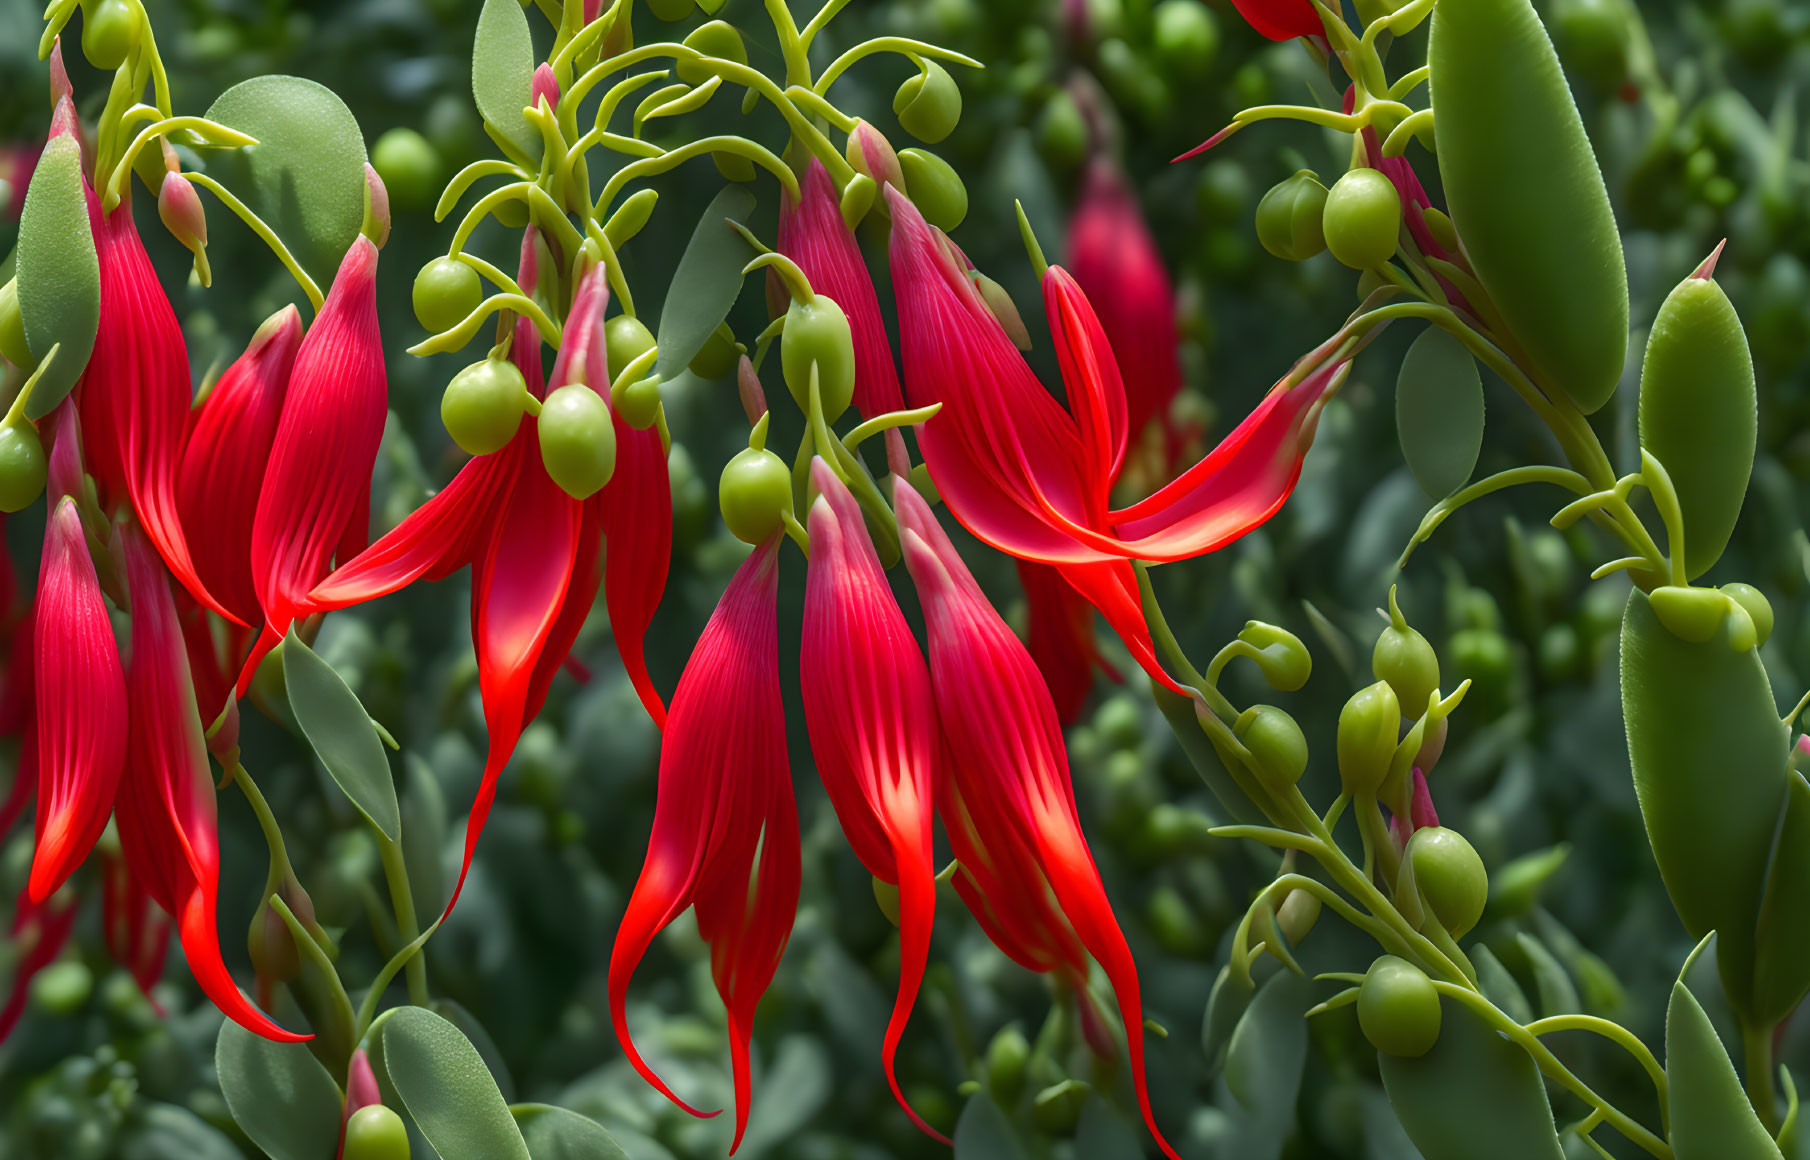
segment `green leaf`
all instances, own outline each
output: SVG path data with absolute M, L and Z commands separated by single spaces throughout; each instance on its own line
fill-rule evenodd
M 271 75 L 246 80 L 223 93 L 207 111 L 207 118 L 255 137 L 259 144 L 235 150 L 204 149 L 209 171 L 250 206 L 280 237 L 302 265 L 323 288 L 330 284 L 344 255 L 360 231 L 364 215 L 366 153 L 361 130 L 352 112 L 336 94 L 318 83 L 298 77 Z
M 324 766 L 355 806 L 392 842 L 401 835 L 400 812 L 387 758 L 375 727 L 359 700 L 335 670 L 300 640 L 292 628 L 283 645 L 283 669 L 290 705 L 303 732 Z
M 226 1136 L 186 1108 L 165 1103 L 140 1101 L 133 1108 L 114 1155 L 120 1160 L 241 1160 L 241 1153 Z M 336 1139 L 339 1114 L 336 1110 L 333 1125 Z
M 490 1072 L 474 1046 L 455 1026 L 424 1008 L 406 1007 L 391 1012 L 383 1026 L 384 1057 L 388 1075 L 417 1126 L 443 1160 L 531 1160 L 527 1146 Z
M 539 155 L 541 147 L 540 135 L 524 118 L 524 110 L 530 104 L 535 57 L 529 23 L 518 0 L 486 0 L 477 24 L 472 53 L 472 90 L 478 111 L 488 125 L 531 157 Z
M 1117 1113 L 1109 1103 L 1096 1095 L 1089 1098 L 1082 1110 L 1075 1134 L 1075 1155 L 1090 1160 L 1143 1160 L 1145 1153 L 1142 1143 L 1142 1129 L 1134 1126 Z
M 1789 776 L 1788 797 L 1756 931 L 1755 1008 L 1764 1016 L 1792 1010 L 1810 987 L 1810 926 L 1802 918 L 1810 906 L 1810 783 L 1795 770 Z
M 757 255 L 744 238 L 726 224 L 729 219 L 744 223 L 755 207 L 755 196 L 745 187 L 733 184 L 724 188 L 704 211 L 679 262 L 664 299 L 657 333 L 658 357 L 654 372 L 667 380 L 688 366 L 707 340 L 727 317 L 743 288 L 743 267 Z
M 507 1101 L 512 1100 L 515 1093 L 513 1079 L 499 1049 L 488 1032 L 472 1013 L 453 999 L 437 998 L 430 1003 L 430 1010 L 449 1022 L 470 1041 L 489 1070 L 492 1078 Z
M 1311 980 L 1287 970 L 1279 971 L 1258 989 L 1250 1006 L 1239 1020 L 1228 1047 L 1224 1079 L 1235 1100 L 1258 1124 L 1280 1128 L 1292 1123 L 1307 1052 L 1308 1028 L 1303 1016 L 1311 1004 L 1314 985 Z
M 1578 1013 L 1581 1007 L 1576 988 L 1565 969 L 1542 941 L 1524 932 L 1516 935 L 1517 943 L 1529 959 L 1539 999 L 1541 1017 L 1548 1018 L 1559 1015 Z
M 1396 411 L 1398 434 L 1407 464 L 1424 491 L 1433 498 L 1442 498 L 1459 489 L 1470 477 L 1480 455 L 1485 413 L 1481 379 L 1474 359 L 1461 343 L 1443 331 L 1429 328 L 1412 344 L 1404 358 L 1397 380 Z
M 1480 988 L 1485 997 L 1516 1022 L 1524 1024 L 1533 1021 L 1535 1013 L 1518 982 L 1485 943 L 1479 943 L 1469 951 L 1476 971 Z
M 1402 1126 L 1425 1160 L 1563 1160 L 1564 1155 L 1540 1073 L 1531 1056 L 1498 1033 L 1464 1003 L 1442 999 L 1442 1024 L 1438 1041 L 1424 1057 L 1402 1058 L 1378 1052 L 1378 1060 L 1385 1090 Z
M 1677 1160 L 1780 1160 L 1782 1155 L 1751 1106 L 1731 1062 L 1706 1013 L 1681 979 L 1674 984 L 1666 1016 L 1666 1072 L 1669 1086 L 1670 1138 Z
M 1024 1160 L 1027 1154 L 1006 1116 L 990 1094 L 980 1092 L 971 1097 L 963 1109 L 953 1134 L 953 1160 Z
M 248 1137 L 274 1160 L 317 1160 L 332 1153 L 337 1145 L 344 1100 L 334 1080 L 303 1043 L 280 1043 L 261 1038 L 228 1019 L 222 1024 L 216 1044 L 215 1065 L 229 1111 Z
M 1221 968 L 1210 991 L 1202 1022 L 1201 1045 L 1211 1074 L 1217 1074 L 1223 1064 L 1225 1051 L 1254 994 L 1254 986 L 1233 973 L 1229 964 Z
M 628 1154 L 602 1126 L 592 1119 L 561 1107 L 531 1103 L 515 1105 L 509 1109 L 524 1138 L 532 1160 L 629 1160 Z
M 98 328 L 100 297 L 98 262 L 81 171 L 80 148 L 73 136 L 61 135 L 45 145 L 24 198 L 16 258 L 18 299 L 28 346 L 36 359 L 60 343 L 55 359 L 34 388 L 25 411 L 34 420 L 47 415 L 69 393 L 89 360 Z
M 441 855 L 448 832 L 448 808 L 441 784 L 425 761 L 411 753 L 405 759 L 406 779 L 401 801 L 402 837 L 404 860 L 417 909 L 428 914 L 439 913 L 445 904 L 445 885 Z

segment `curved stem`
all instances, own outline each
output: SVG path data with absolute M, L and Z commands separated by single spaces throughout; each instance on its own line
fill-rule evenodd
M 1667 1078 L 1662 1066 L 1646 1045 L 1628 1029 L 1610 1020 L 1583 1014 L 1568 1014 L 1544 1018 L 1525 1025 L 1528 1031 L 1536 1036 L 1571 1030 L 1587 1031 L 1611 1040 L 1628 1052 L 1645 1070 L 1655 1087 L 1663 1115 L 1668 1106 L 1669 1090 Z
M 899 36 L 885 36 L 872 39 L 849 49 L 827 67 L 812 87 L 820 95 L 826 95 L 830 87 L 849 67 L 868 56 L 883 52 L 929 57 L 952 62 L 978 69 L 983 67 L 982 63 L 958 52 L 925 42 Z
M 389 838 L 373 823 L 371 827 L 374 833 L 392 902 L 399 937 L 405 944 L 399 955 L 406 953 L 407 984 L 411 1003 L 417 1006 L 425 1006 L 429 1000 L 424 956 L 418 952 L 425 939 L 418 934 L 418 922 L 406 865 L 400 843 Z M 372 994 L 379 994 L 382 989 L 374 984 Z
M 209 190 L 263 240 L 296 281 L 309 301 L 314 312 L 318 314 L 324 299 L 321 291 L 269 225 L 221 184 L 205 173 L 195 172 L 186 175 L 191 182 Z

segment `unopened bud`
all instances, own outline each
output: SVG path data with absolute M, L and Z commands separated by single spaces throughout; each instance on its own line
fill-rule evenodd
M 278 983 L 287 982 L 296 977 L 300 970 L 300 954 L 289 928 L 275 909 L 267 900 L 255 914 L 248 936 L 248 952 L 255 972 L 259 978 Z
M 936 61 L 925 58 L 920 61 L 920 74 L 905 81 L 894 95 L 893 110 L 903 128 L 928 144 L 936 144 L 949 136 L 959 122 L 962 110 L 962 100 L 959 87 L 951 75 Z
M 361 232 L 381 250 L 389 235 L 391 220 L 389 198 L 386 186 L 374 167 L 368 161 L 364 166 L 366 182 L 366 210 Z
M 1306 890 L 1296 889 L 1290 892 L 1277 910 L 1276 923 L 1290 946 L 1297 947 L 1312 929 L 1322 911 L 1322 902 L 1318 896 Z
M 1353 695 L 1341 710 L 1337 734 L 1337 755 L 1343 792 L 1356 797 L 1374 795 L 1387 775 L 1400 733 L 1400 705 L 1395 693 L 1387 681 L 1379 681 Z
M 1756 587 L 1743 583 L 1732 583 L 1721 586 L 1720 591 L 1747 614 L 1754 627 L 1754 646 L 1763 645 L 1770 637 L 1774 622 L 1774 615 L 1769 601 Z
M 160 218 L 172 235 L 188 249 L 198 254 L 207 245 L 207 225 L 204 210 L 194 185 L 179 172 L 167 171 L 158 194 L 158 210 Z
M 1289 714 L 1275 706 L 1257 705 L 1244 711 L 1234 724 L 1234 732 L 1255 759 L 1258 771 L 1267 786 L 1278 788 L 1296 783 L 1305 771 L 1308 759 L 1307 743 L 1299 726 Z
M 1032 348 L 1029 333 L 1013 300 L 1003 286 L 977 270 L 969 272 L 983 300 L 1006 334 L 1020 350 L 1027 351 Z
M 1390 624 L 1379 637 L 1373 651 L 1373 672 L 1377 679 L 1387 682 L 1393 689 L 1402 711 L 1413 719 L 1426 712 L 1429 699 L 1439 688 L 1440 675 L 1437 655 L 1425 637 L 1407 623 L 1400 611 L 1395 590 L 1392 586 L 1389 597 Z
M 1257 664 L 1271 687 L 1283 692 L 1297 691 L 1307 682 L 1312 670 L 1311 654 L 1297 636 L 1279 627 L 1255 620 L 1247 622 L 1237 637 L 1257 651 L 1244 654 Z
M 858 120 L 849 135 L 845 155 L 850 165 L 858 172 L 867 176 L 880 186 L 891 184 L 902 192 L 906 189 L 898 156 L 890 142 L 877 130 L 865 121 Z M 884 204 L 882 199 L 875 204 Z
M 550 110 L 557 110 L 561 96 L 560 86 L 550 65 L 542 62 L 534 72 L 531 81 L 530 107 L 539 107 L 540 103 L 544 100 Z
M 757 423 L 768 411 L 763 388 L 751 360 L 746 354 L 741 354 L 737 366 L 737 384 L 740 400 L 750 424 Z

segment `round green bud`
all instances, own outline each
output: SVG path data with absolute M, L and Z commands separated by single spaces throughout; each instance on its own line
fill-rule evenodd
M 448 384 L 441 401 L 441 416 L 448 433 L 460 448 L 471 455 L 486 455 L 501 450 L 515 437 L 529 398 L 523 373 L 512 363 L 504 359 L 487 358 L 463 368 Z
M 1432 982 L 1425 973 L 1411 963 L 1392 955 L 1384 955 L 1375 960 L 1365 975 L 1356 1003 L 1360 1029 L 1376 1049 L 1392 1056 L 1414 1058 L 1425 1055 L 1437 1041 L 1441 1023 L 1440 997 Z
M 1378 170 L 1359 168 L 1347 172 L 1327 194 L 1323 222 L 1326 246 L 1341 263 L 1359 270 L 1377 268 L 1387 263 L 1396 251 L 1402 212 L 1400 197 L 1391 181 Z
M 483 295 L 479 275 L 471 266 L 454 258 L 443 256 L 430 261 L 423 266 L 415 279 L 412 292 L 412 302 L 416 318 L 426 330 L 435 333 L 451 330 L 481 304 Z
M 114 70 L 122 66 L 139 40 L 141 32 L 140 10 L 125 0 L 100 0 L 85 9 L 81 41 L 83 53 L 93 66 L 104 71 Z
M 1035 128 L 1037 146 L 1046 162 L 1055 170 L 1070 170 L 1079 165 L 1086 155 L 1088 132 L 1085 120 L 1072 96 L 1067 91 L 1059 90 L 1049 98 L 1038 118 Z
M 1774 622 L 1774 615 L 1769 601 L 1756 587 L 1743 583 L 1731 583 L 1721 586 L 1720 591 L 1747 613 L 1754 625 L 1756 635 L 1755 646 L 1762 645 L 1770 638 Z
M 732 458 L 724 468 L 719 484 L 719 504 L 726 526 L 737 539 L 752 545 L 761 544 L 783 525 L 785 515 L 794 511 L 792 475 L 788 466 L 774 452 L 748 447 Z
M 653 426 L 657 420 L 662 401 L 659 376 L 650 374 L 624 387 L 616 401 L 620 413 L 624 421 L 635 430 L 644 431 Z
M 1699 644 L 1706 642 L 1715 636 L 1729 610 L 1730 596 L 1721 590 L 1683 586 L 1663 586 L 1650 593 L 1651 608 L 1664 627 L 1681 640 Z
M 1024 1034 L 1015 1026 L 1008 1026 L 996 1034 L 988 1046 L 986 1058 L 988 1087 L 1002 1103 L 1008 1106 L 1015 1102 L 1022 1089 L 1030 1053 L 1030 1046 Z
M 1290 261 L 1301 261 L 1315 256 L 1327 248 L 1323 222 L 1328 193 L 1313 171 L 1303 169 L 1270 189 L 1259 203 L 1256 213 L 1256 229 L 1260 243 L 1271 255 Z
M 1211 66 L 1219 45 L 1219 34 L 1216 19 L 1210 9 L 1198 0 L 1162 0 L 1153 13 L 1153 38 L 1159 58 L 1171 72 L 1185 78 L 1198 77 Z
M 648 327 L 637 318 L 626 315 L 618 315 L 608 320 L 605 327 L 606 355 L 609 373 L 613 378 L 620 375 L 630 363 L 655 347 L 656 341 Z M 595 384 L 601 390 L 609 384 Z
M 1404 715 L 1414 720 L 1426 712 L 1430 697 L 1439 689 L 1440 675 L 1438 658 L 1432 646 L 1423 635 L 1409 625 L 1401 614 L 1392 587 L 1389 598 L 1391 623 L 1379 636 L 1374 647 L 1372 661 L 1374 675 L 1391 686 Z
M 427 139 L 411 127 L 395 127 L 382 134 L 372 147 L 371 162 L 387 189 L 393 206 L 405 210 L 421 210 L 432 206 L 438 197 L 445 178 L 445 168 L 439 153 Z
M 1305 773 L 1308 757 L 1307 743 L 1299 726 L 1287 712 L 1273 706 L 1255 705 L 1245 710 L 1235 722 L 1234 731 L 1239 739 L 1252 754 L 1266 783 L 1273 786 L 1292 785 Z
M 740 355 L 733 332 L 727 323 L 722 323 L 706 340 L 688 366 L 689 372 L 700 379 L 713 380 L 722 378 L 736 369 Z
M 34 502 L 43 493 L 47 478 L 47 460 L 39 434 L 32 424 L 23 421 L 0 427 L 0 511 L 9 514 L 20 511 Z
M 1386 776 L 1400 737 L 1400 704 L 1395 692 L 1386 681 L 1380 681 L 1353 694 L 1341 710 L 1337 733 L 1337 755 L 1343 792 L 1355 796 L 1374 795 Z
M 702 25 L 686 36 L 682 43 L 704 55 L 745 65 L 748 59 L 745 43 L 739 31 L 733 26 L 722 20 L 713 20 Z M 678 79 L 693 85 L 702 84 L 715 74 L 707 67 L 698 63 L 681 61 L 677 66 Z
M 1159 945 L 1168 953 L 1181 957 L 1196 957 L 1211 949 L 1211 944 L 1199 919 L 1186 899 L 1173 886 L 1163 885 L 1153 891 L 1146 905 L 1145 921 Z
M 958 174 L 945 160 L 930 152 L 914 148 L 899 150 L 898 156 L 904 179 L 912 201 L 930 224 L 946 232 L 954 230 L 964 220 L 968 210 L 968 194 Z
M 39 1008 L 51 1014 L 65 1017 L 75 1015 L 85 1008 L 92 993 L 94 984 L 93 974 L 85 964 L 77 960 L 64 960 L 49 965 L 31 979 L 30 999 Z
M 1092 1093 L 1091 1085 L 1081 1081 L 1068 1079 L 1040 1090 L 1033 1099 L 1032 1118 L 1034 1125 L 1041 1131 L 1054 1137 L 1067 1137 L 1074 1133 L 1082 1109 Z
M 892 106 L 901 126 L 913 135 L 928 144 L 935 144 L 947 138 L 959 122 L 962 110 L 962 100 L 959 87 L 952 76 L 936 61 L 927 58 L 922 61 L 920 74 L 906 80 L 897 90 Z
M 406 1128 L 400 1116 L 393 1110 L 379 1103 L 359 1108 L 346 1122 L 342 1160 L 410 1160 L 410 1147 Z
M 17 292 L 16 279 L 7 281 L 0 289 L 0 356 L 16 367 L 28 370 L 35 366 L 37 360 L 32 355 L 27 344 Z
M 1417 890 L 1434 916 L 1452 937 L 1458 938 L 1469 932 L 1481 917 L 1488 899 L 1488 874 L 1480 856 L 1461 833 L 1442 827 L 1424 827 L 1414 832 L 1407 849 Z
M 838 304 L 824 294 L 815 294 L 809 302 L 795 299 L 788 309 L 780 350 L 783 376 L 797 404 L 808 413 L 812 364 L 817 366 L 819 396 L 825 420 L 834 422 L 852 402 L 855 373 L 852 333 L 847 317 Z
M 575 499 L 589 498 L 608 483 L 615 467 L 616 441 L 613 420 L 606 402 L 591 386 L 573 382 L 554 391 L 544 401 L 538 424 L 539 443 L 543 464 L 554 482 Z
M 1239 640 L 1257 650 L 1249 659 L 1258 666 L 1266 681 L 1275 689 L 1286 692 L 1298 691 L 1311 675 L 1312 665 L 1311 654 L 1298 637 L 1284 629 L 1261 621 L 1251 620 L 1238 633 Z
M 1317 895 L 1302 889 L 1290 890 L 1276 913 L 1276 924 L 1291 947 L 1298 946 L 1315 925 L 1323 907 L 1322 901 Z

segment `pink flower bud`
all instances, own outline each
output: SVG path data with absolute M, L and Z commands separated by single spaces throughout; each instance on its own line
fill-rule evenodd
M 168 171 L 159 189 L 158 202 L 159 216 L 172 235 L 187 248 L 198 253 L 207 243 L 207 225 L 203 207 L 193 184 L 179 172 Z
M 544 99 L 549 110 L 557 110 L 561 96 L 560 87 L 553 71 L 548 63 L 541 63 L 534 72 L 531 83 L 531 107 L 538 107 Z
M 847 160 L 856 171 L 867 176 L 880 186 L 890 185 L 903 194 L 905 187 L 902 171 L 896 151 L 884 135 L 867 122 L 858 120 L 849 135 L 845 153 Z

